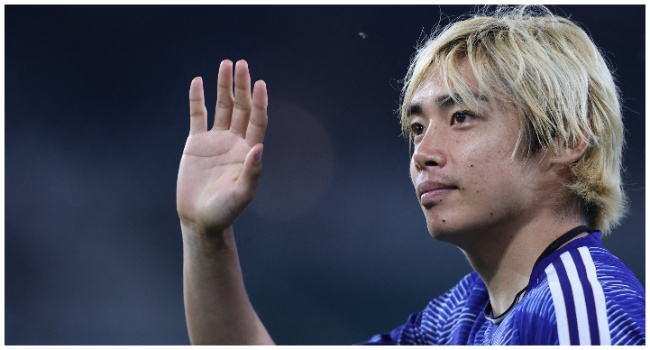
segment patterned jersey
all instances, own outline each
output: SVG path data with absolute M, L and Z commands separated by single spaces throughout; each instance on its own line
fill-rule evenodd
M 503 317 L 496 320 L 483 314 L 489 300 L 486 286 L 475 271 L 467 275 L 452 289 L 429 303 L 423 311 L 410 315 L 406 323 L 388 333 L 376 335 L 363 344 L 428 344 L 451 345 L 591 345 L 620 345 L 645 344 L 645 292 L 643 287 L 630 269 L 603 246 L 600 240 L 602 232 L 596 232 L 585 237 L 574 240 L 539 262 L 533 269 L 525 294 L 515 306 Z

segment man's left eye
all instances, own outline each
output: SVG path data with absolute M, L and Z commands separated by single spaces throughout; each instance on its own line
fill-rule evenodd
M 452 124 L 461 124 L 469 121 L 470 119 L 475 117 L 476 116 L 472 113 L 468 111 L 458 111 L 453 114 L 452 119 Z

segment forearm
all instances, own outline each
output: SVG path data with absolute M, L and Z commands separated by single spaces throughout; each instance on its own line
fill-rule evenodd
M 273 342 L 254 310 L 245 290 L 232 228 L 227 228 L 223 234 L 210 236 L 196 232 L 187 227 L 182 227 L 184 256 L 184 292 L 185 310 L 191 344 L 261 344 L 271 345 Z

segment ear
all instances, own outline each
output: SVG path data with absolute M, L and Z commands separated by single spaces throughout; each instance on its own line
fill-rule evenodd
M 549 165 L 559 165 L 563 167 L 573 164 L 579 160 L 584 154 L 588 148 L 588 144 L 583 139 L 579 139 L 574 142 L 572 142 L 558 153 L 549 157 L 548 158 Z

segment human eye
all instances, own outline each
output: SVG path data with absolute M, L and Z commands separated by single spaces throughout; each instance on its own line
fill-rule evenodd
M 419 136 L 424 134 L 425 128 L 422 124 L 418 123 L 412 123 L 410 126 L 410 133 L 412 138 L 414 139 Z
M 461 124 L 465 124 L 469 122 L 477 117 L 475 113 L 465 110 L 461 111 L 454 112 L 451 119 L 451 125 Z

